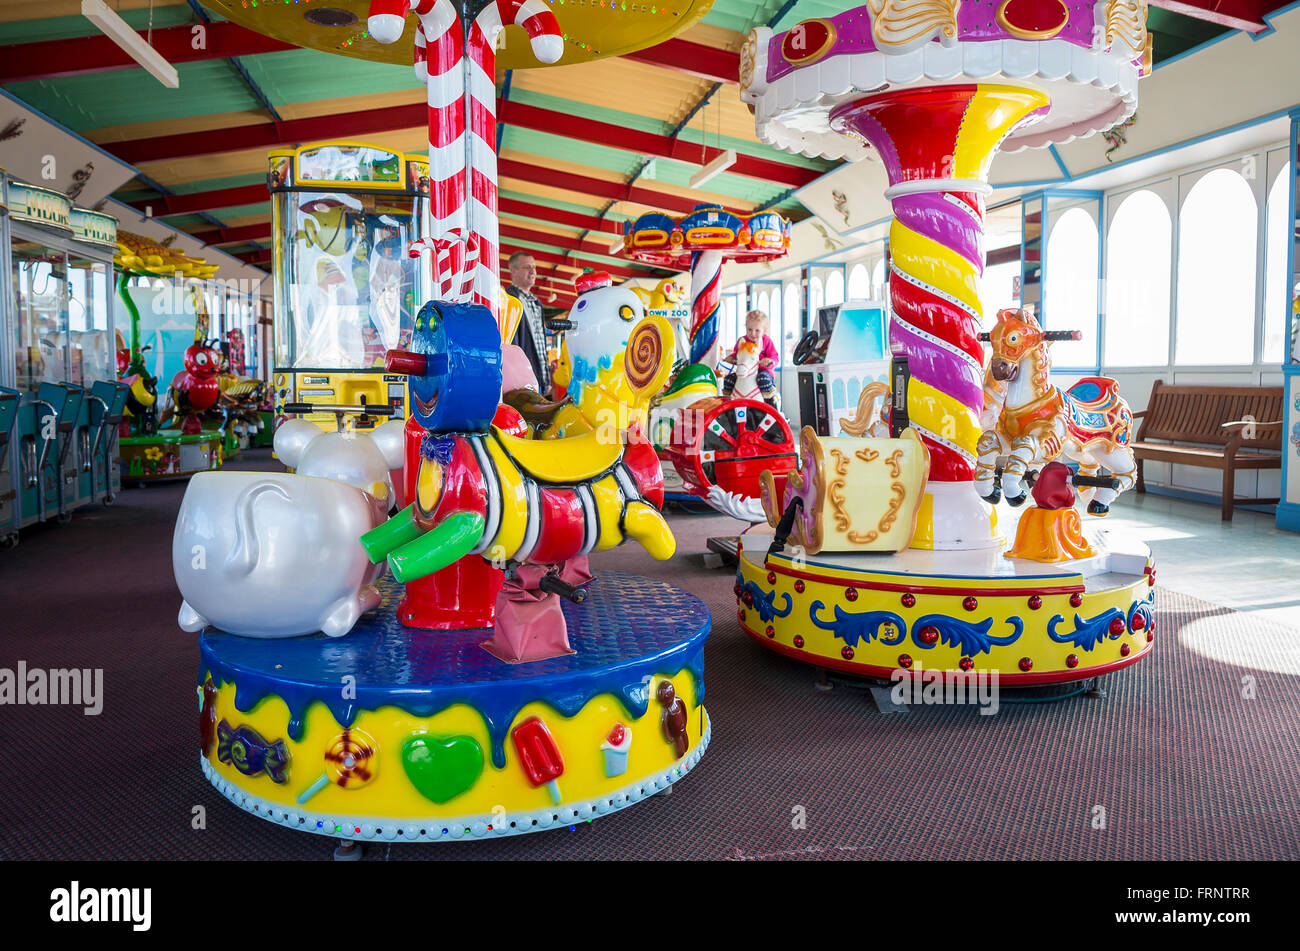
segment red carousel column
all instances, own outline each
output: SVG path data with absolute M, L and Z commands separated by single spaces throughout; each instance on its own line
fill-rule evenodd
M 992 508 L 980 499 L 973 486 L 983 398 L 983 350 L 978 338 L 982 319 L 978 282 L 984 266 L 983 220 L 988 168 L 999 144 L 1017 127 L 1047 112 L 1049 97 L 1035 90 L 1001 85 L 965 84 L 890 92 L 843 105 L 831 114 L 832 129 L 864 138 L 879 153 L 888 171 L 894 216 L 890 232 L 891 347 L 909 356 L 908 418 L 931 452 L 931 475 L 912 546 L 937 549 L 982 549 L 1000 544 Z

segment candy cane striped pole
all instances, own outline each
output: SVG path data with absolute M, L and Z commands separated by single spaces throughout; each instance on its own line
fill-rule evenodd
M 1046 113 L 1050 99 L 1036 90 L 989 84 L 964 84 L 942 87 L 890 91 L 839 107 L 830 117 L 833 129 L 863 138 L 875 148 L 887 168 L 894 216 L 890 232 L 891 346 L 905 351 L 911 360 L 907 404 L 909 422 L 923 438 L 931 456 L 931 474 L 912 547 L 943 549 L 985 548 L 997 545 L 991 512 L 975 491 L 974 482 L 983 399 L 983 350 L 978 338 L 982 317 L 978 282 L 984 266 L 983 220 L 988 168 L 1000 142 L 1017 127 Z
M 692 252 L 691 279 L 691 298 L 690 361 L 713 368 L 717 365 L 719 328 L 721 307 L 720 278 L 723 256 L 719 250 Z

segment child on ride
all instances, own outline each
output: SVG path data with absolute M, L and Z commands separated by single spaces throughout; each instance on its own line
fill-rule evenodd
M 740 349 L 746 342 L 759 347 L 759 357 L 757 375 L 757 386 L 765 401 L 774 408 L 778 407 L 775 381 L 771 371 L 778 365 L 779 355 L 775 345 L 766 332 L 769 321 L 768 316 L 761 310 L 752 310 L 745 317 L 746 334 L 737 341 L 726 358 L 727 362 L 736 363 Z M 730 397 L 736 385 L 737 374 L 734 368 L 723 380 L 722 397 Z

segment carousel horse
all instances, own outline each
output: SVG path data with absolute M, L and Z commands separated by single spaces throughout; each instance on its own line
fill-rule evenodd
M 1062 457 L 1079 462 L 1081 476 L 1093 478 L 1102 467 L 1118 480 L 1118 488 L 1100 486 L 1087 506 L 1088 513 L 1103 517 L 1118 494 L 1134 486 L 1136 467 L 1131 447 L 1132 417 L 1128 404 L 1119 396 L 1117 381 L 1103 377 L 1084 377 L 1064 392 L 1050 383 L 1051 363 L 1047 345 L 1054 340 L 1079 338 L 1076 332 L 1044 331 L 1031 313 L 1023 310 L 1006 309 L 999 311 L 995 328 L 980 338 L 991 344 L 992 353 L 984 381 L 985 406 L 982 417 L 975 488 L 986 501 L 994 504 L 1004 495 L 1013 507 L 1023 503 L 1027 497 L 1026 472 Z M 1003 454 L 1010 457 L 999 478 L 996 462 Z

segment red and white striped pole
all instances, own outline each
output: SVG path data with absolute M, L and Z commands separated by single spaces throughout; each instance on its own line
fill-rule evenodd
M 506 22 L 518 25 L 527 32 L 534 55 L 543 63 L 556 63 L 563 54 L 563 37 L 557 20 L 544 0 L 462 0 L 371 0 L 368 31 L 379 43 L 395 43 L 401 36 L 407 11 L 419 18 L 414 51 L 415 72 L 428 88 L 432 231 L 427 249 L 434 252 L 435 281 L 440 295 L 452 300 L 471 299 L 495 311 L 498 295 L 497 261 L 498 245 L 495 90 L 495 48 Z

